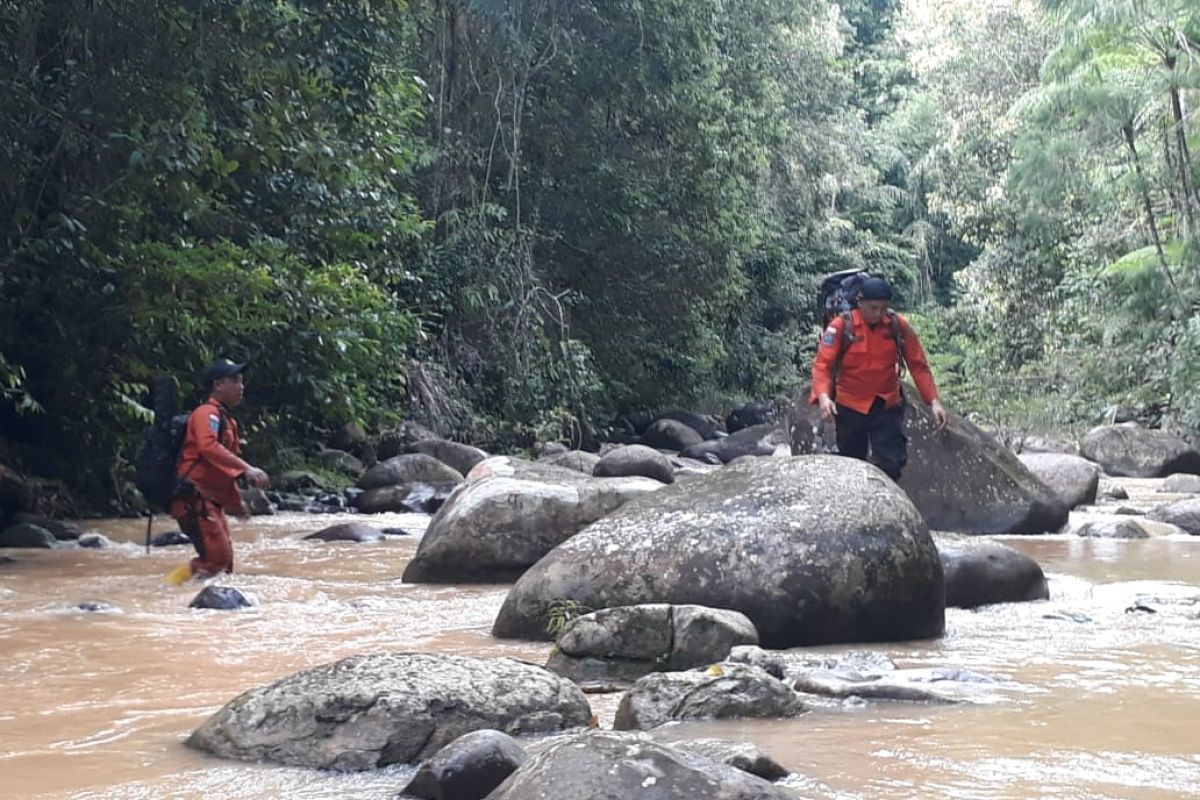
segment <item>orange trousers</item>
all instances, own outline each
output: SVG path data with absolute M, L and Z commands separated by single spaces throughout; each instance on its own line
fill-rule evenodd
M 222 508 L 209 501 L 197 497 L 177 502 L 177 514 L 172 514 L 177 520 L 183 533 L 189 538 L 197 551 L 198 557 L 191 560 L 190 564 L 193 576 L 207 578 L 226 572 L 233 572 L 233 548 L 227 520 Z

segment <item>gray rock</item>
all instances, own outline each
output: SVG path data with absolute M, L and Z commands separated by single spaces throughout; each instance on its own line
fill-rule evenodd
M 796 678 L 794 685 L 796 691 L 825 697 L 842 699 L 857 697 L 867 700 L 880 700 L 937 703 L 987 702 L 995 699 L 995 693 L 985 686 L 994 683 L 990 678 L 962 670 L 942 668 L 896 670 L 875 674 L 837 673 L 818 670 L 803 673 Z
M 334 432 L 330 440 L 331 447 L 339 450 L 350 451 L 365 444 L 367 440 L 367 435 L 361 426 L 354 422 L 348 422 Z
M 1024 466 L 1018 458 L 993 437 L 969 421 L 954 414 L 945 429 L 937 430 L 928 407 L 919 402 L 909 403 L 905 416 L 905 433 L 909 437 L 908 462 L 900 483 L 931 528 L 973 534 L 1040 533 L 1057 531 L 1067 522 L 1068 510 L 1060 498 Z M 812 429 L 817 426 L 826 444 L 837 441 L 834 425 L 822 423 L 817 408 L 809 404 L 806 389 L 793 404 L 790 422 L 793 453 L 811 453 L 816 445 Z M 915 389 L 907 388 L 908 397 L 916 397 Z
M 76 603 L 72 608 L 86 613 L 99 613 L 106 614 L 121 613 L 121 609 L 116 605 L 105 601 L 87 600 Z
M 42 527 L 28 523 L 18 523 L 0 531 L 0 548 L 51 549 L 57 547 L 57 539 L 50 531 Z
M 377 457 L 381 460 L 387 460 L 400 454 L 410 452 L 413 445 L 417 442 L 429 439 L 442 439 L 438 434 L 421 424 L 411 420 L 406 420 L 395 428 L 381 433 L 376 450 Z
M 1187 473 L 1200 473 L 1200 453 L 1181 438 L 1162 430 L 1146 429 L 1133 424 L 1099 426 L 1090 431 L 1081 442 L 1080 451 L 1084 457 L 1099 464 L 1108 475 L 1146 478 L 1166 476 L 1176 472 Z
M 1117 515 L 1134 516 L 1146 516 L 1148 512 L 1146 509 L 1132 506 L 1126 506 L 1122 505 L 1112 510 L 1112 513 Z
M 1190 499 L 1153 509 L 1148 515 L 1149 519 L 1173 525 L 1192 535 L 1200 535 L 1200 499 Z
M 31 524 L 48 530 L 59 542 L 78 540 L 83 533 L 82 529 L 75 523 L 67 521 L 51 519 L 41 515 L 22 512 L 14 515 L 12 519 L 13 524 L 24 523 Z
M 726 430 L 730 435 L 746 428 L 762 425 L 774 425 L 774 412 L 769 404 L 758 402 L 747 402 L 739 406 L 729 413 L 726 418 Z
M 1125 500 L 1129 499 L 1129 495 L 1126 489 L 1118 484 L 1107 482 L 1101 482 L 1098 492 L 1098 497 L 1116 500 Z
M 651 448 L 678 451 L 701 442 L 705 439 L 692 428 L 682 422 L 671 419 L 659 419 L 652 423 L 640 437 L 641 444 Z
M 26 478 L 4 464 L 0 464 L 0 525 L 14 515 L 30 507 L 34 500 L 34 490 Z
M 756 745 L 746 742 L 731 742 L 713 739 L 702 739 L 676 742 L 672 746 L 680 750 L 698 755 L 716 762 L 724 764 L 774 783 L 792 773 L 768 755 Z
M 772 456 L 779 446 L 788 444 L 788 434 L 782 427 L 771 424 L 763 424 L 742 429 L 716 441 L 708 441 L 687 448 L 680 453 L 681 456 L 707 462 L 713 456 L 722 463 L 729 463 L 742 456 Z
M 163 547 L 185 545 L 191 545 L 191 540 L 181 531 L 168 531 L 154 536 L 151 541 L 151 547 Z
M 1200 493 L 1200 475 L 1188 474 L 1173 474 L 1168 476 L 1158 490 L 1163 493 L 1186 494 L 1195 494 Z
M 588 725 L 592 715 L 584 695 L 575 685 L 536 666 L 505 658 L 491 659 L 421 653 L 383 653 L 355 656 L 289 676 L 267 686 L 249 690 L 226 705 L 191 735 L 187 745 L 221 757 L 324 769 L 355 771 L 424 760 L 463 734 L 491 728 L 510 734 L 551 732 Z
M 416 774 L 404 791 L 404 795 L 427 800 L 481 800 L 498 786 L 526 760 L 526 752 L 513 738 L 496 730 L 478 730 L 459 737 L 421 764 Z
M 537 462 L 574 470 L 591 476 L 600 459 L 598 454 L 576 450 L 541 457 Z
M 560 442 L 539 442 L 534 446 L 534 451 L 537 456 L 539 461 L 549 459 L 572 451 L 568 446 Z M 583 451 L 573 451 L 577 452 Z
M 326 542 L 334 542 L 338 541 L 364 543 L 380 541 L 383 537 L 383 532 L 376 528 L 356 522 L 351 522 L 334 525 L 309 534 L 303 537 L 304 540 L 314 540 Z
M 230 587 L 216 586 L 210 585 L 201 590 L 192 600 L 189 604 L 189 608 L 215 610 L 232 610 L 240 608 L 252 607 L 254 604 L 240 591 Z
M 663 483 L 673 483 L 675 479 L 673 467 L 665 455 L 645 445 L 628 445 L 612 451 L 600 458 L 593 471 L 594 477 L 644 477 L 653 479 Z
M 1138 520 L 1130 518 L 1087 521 L 1074 530 L 1075 535 L 1086 538 L 1129 539 L 1144 539 L 1150 537 L 1150 533 Z
M 786 647 L 832 642 L 918 639 L 940 636 L 944 623 L 942 564 L 922 519 L 907 497 L 882 472 L 862 462 L 825 455 L 752 460 L 668 486 L 636 499 L 556 547 L 524 575 L 509 592 L 492 630 L 496 637 L 543 638 L 554 604 L 569 600 L 590 609 L 651 603 L 696 604 L 741 611 L 754 623 L 765 646 Z
M 356 479 L 365 471 L 365 466 L 361 460 L 349 453 L 339 449 L 321 449 L 317 455 L 317 459 L 324 468 L 335 471 Z
M 313 494 L 320 491 L 325 491 L 330 488 L 324 479 L 312 472 L 300 470 L 291 470 L 284 473 L 272 481 L 273 487 L 284 493 L 302 493 Z
M 947 607 L 974 608 L 988 604 L 1042 600 L 1049 598 L 1048 586 L 1042 568 L 1031 558 L 1010 547 L 990 541 L 980 541 L 976 538 L 935 532 L 933 537 L 941 558 L 945 579 Z
M 433 457 L 422 453 L 410 453 L 393 457 L 379 463 L 369 469 L 360 478 L 357 483 L 358 488 L 365 490 L 410 484 L 459 484 L 465 479 L 461 473 Z
M 672 721 L 708 719 L 785 718 L 797 716 L 805 710 L 801 701 L 785 683 L 758 668 L 742 664 L 722 663 L 701 671 L 657 673 L 639 679 L 622 698 L 614 720 L 614 730 L 648 730 Z
M 1077 456 L 1063 454 L 1043 453 L 1022 453 L 1017 457 L 1036 477 L 1052 489 L 1063 500 L 1069 509 L 1095 502 L 1100 479 L 1102 472 L 1099 465 Z
M 758 634 L 750 620 L 738 612 L 692 605 L 650 604 L 599 610 L 576 618 L 565 627 L 547 664 L 547 668 L 579 683 L 617 686 L 656 671 L 682 670 L 718 662 L 726 658 L 734 646 L 757 644 Z
M 573 470 L 507 457 L 492 457 L 472 469 L 470 482 L 460 488 L 432 519 L 415 556 L 404 571 L 405 583 L 502 582 L 513 581 L 554 547 L 632 499 L 658 490 L 663 484 L 644 478 L 596 479 Z
M 532 757 L 488 797 L 493 800 L 796 800 L 793 793 L 758 777 L 692 752 L 657 742 L 643 735 L 613 732 L 593 732 L 565 738 Z
M 111 547 L 113 543 L 109 538 L 99 533 L 92 532 L 84 534 L 78 538 L 78 546 L 83 548 L 94 549 L 103 549 Z
M 1074 442 L 1047 437 L 1034 434 L 1025 434 L 1014 438 L 1011 443 L 1013 451 L 1019 454 L 1052 454 L 1079 455 L 1079 447 Z
M 255 516 L 268 515 L 272 515 L 276 513 L 276 509 L 267 496 L 265 491 L 259 488 L 253 487 L 247 489 L 241 490 L 243 505 L 250 514 Z
M 425 439 L 411 444 L 411 452 L 418 453 L 430 456 L 445 464 L 464 476 L 468 474 L 476 465 L 488 457 L 487 453 L 478 448 L 468 445 L 441 439 Z
M 436 513 L 454 492 L 459 484 L 421 484 L 417 483 L 381 487 L 365 491 L 355 496 L 352 503 L 359 512 L 368 514 L 393 512 L 400 513 Z

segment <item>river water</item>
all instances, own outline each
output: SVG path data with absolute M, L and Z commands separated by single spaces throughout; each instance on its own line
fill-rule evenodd
M 233 524 L 239 573 L 219 581 L 252 595 L 259 605 L 236 613 L 187 609 L 198 586 L 166 586 L 161 577 L 189 556 L 189 548 L 141 549 L 144 522 L 121 520 L 83 523 L 118 543 L 106 550 L 10 551 L 19 561 L 0 568 L 0 798 L 388 798 L 404 787 L 407 768 L 346 775 L 221 761 L 185 749 L 181 742 L 204 718 L 242 691 L 296 671 L 349 655 L 384 650 L 420 650 L 545 661 L 549 645 L 492 640 L 488 632 L 506 587 L 405 585 L 398 580 L 428 518 L 415 515 L 382 515 L 362 521 L 415 533 L 370 544 L 303 542 L 303 534 L 351 517 L 286 514 Z M 1002 702 L 979 706 L 937 707 L 897 703 L 822 709 L 791 721 L 688 723 L 659 731 L 663 739 L 713 737 L 755 741 L 798 775 L 789 780 L 800 798 L 1141 798 L 1200 797 L 1200 537 L 1170 537 L 1136 541 L 1104 541 L 1057 535 L 1003 540 L 1037 559 L 1050 577 L 1051 601 L 947 612 L 947 635 L 938 641 L 872 647 L 904 666 L 960 666 L 996 678 Z M 610 722 L 619 696 L 589 696 L 602 723 Z M 1151 482 L 1129 481 L 1135 503 L 1157 501 Z M 108 611 L 79 611 L 82 601 L 101 601 L 115 607 Z M 155 531 L 174 527 L 164 518 Z

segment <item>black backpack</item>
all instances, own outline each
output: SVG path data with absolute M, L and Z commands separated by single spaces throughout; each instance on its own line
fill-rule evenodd
M 818 293 L 818 313 L 822 320 L 822 330 L 827 329 L 833 320 L 840 315 L 843 319 L 843 335 L 839 354 L 834 371 L 835 376 L 840 369 L 842 358 L 847 348 L 853 341 L 853 330 L 851 311 L 857 307 L 863 284 L 871 275 L 868 271 L 855 268 L 832 273 L 823 280 Z M 897 347 L 897 359 L 898 369 L 903 370 L 905 363 L 903 353 L 904 348 L 902 327 L 894 310 L 888 308 L 888 318 Z
M 135 486 L 151 506 L 165 512 L 179 492 L 179 480 L 176 473 L 186 432 L 189 415 L 178 413 L 178 391 L 174 379 L 169 376 L 159 376 L 154 380 L 151 396 L 154 413 L 154 422 L 143 432 L 143 441 L 135 457 Z

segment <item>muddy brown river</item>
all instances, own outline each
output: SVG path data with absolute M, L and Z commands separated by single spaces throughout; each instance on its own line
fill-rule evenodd
M 545 660 L 549 645 L 492 640 L 488 631 L 506 588 L 406 586 L 397 579 L 416 547 L 417 537 L 392 537 L 374 544 L 300 542 L 300 535 L 351 517 L 287 514 L 234 524 L 238 574 L 220 581 L 252 595 L 259 605 L 236 613 L 187 609 L 199 586 L 167 586 L 161 578 L 190 555 L 187 547 L 142 550 L 143 521 L 83 522 L 118 543 L 107 550 L 9 551 L 19 561 L 0 567 L 0 798 L 390 798 L 404 786 L 409 769 L 397 767 L 365 774 L 338 774 L 224 761 L 189 751 L 181 743 L 206 717 L 241 691 L 304 668 L 354 654 L 385 650 L 415 650 Z M 1134 541 L 1101 541 L 1058 535 L 1003 539 L 1038 560 L 1050 577 L 1051 601 L 949 612 L 943 640 L 871 647 L 905 666 L 959 666 L 999 680 L 1000 702 L 979 706 L 939 707 L 897 703 L 822 709 L 790 721 L 689 723 L 659 730 L 662 739 L 714 737 L 752 740 L 798 774 L 788 781 L 802 798 L 1200 798 L 1200 539 L 1181 536 Z M 368 522 L 420 532 L 426 517 L 382 514 Z M 589 696 L 603 723 L 610 722 L 619 696 Z M 82 601 L 103 601 L 114 608 L 100 612 L 78 610 Z M 163 518 L 155 531 L 174 527 Z

